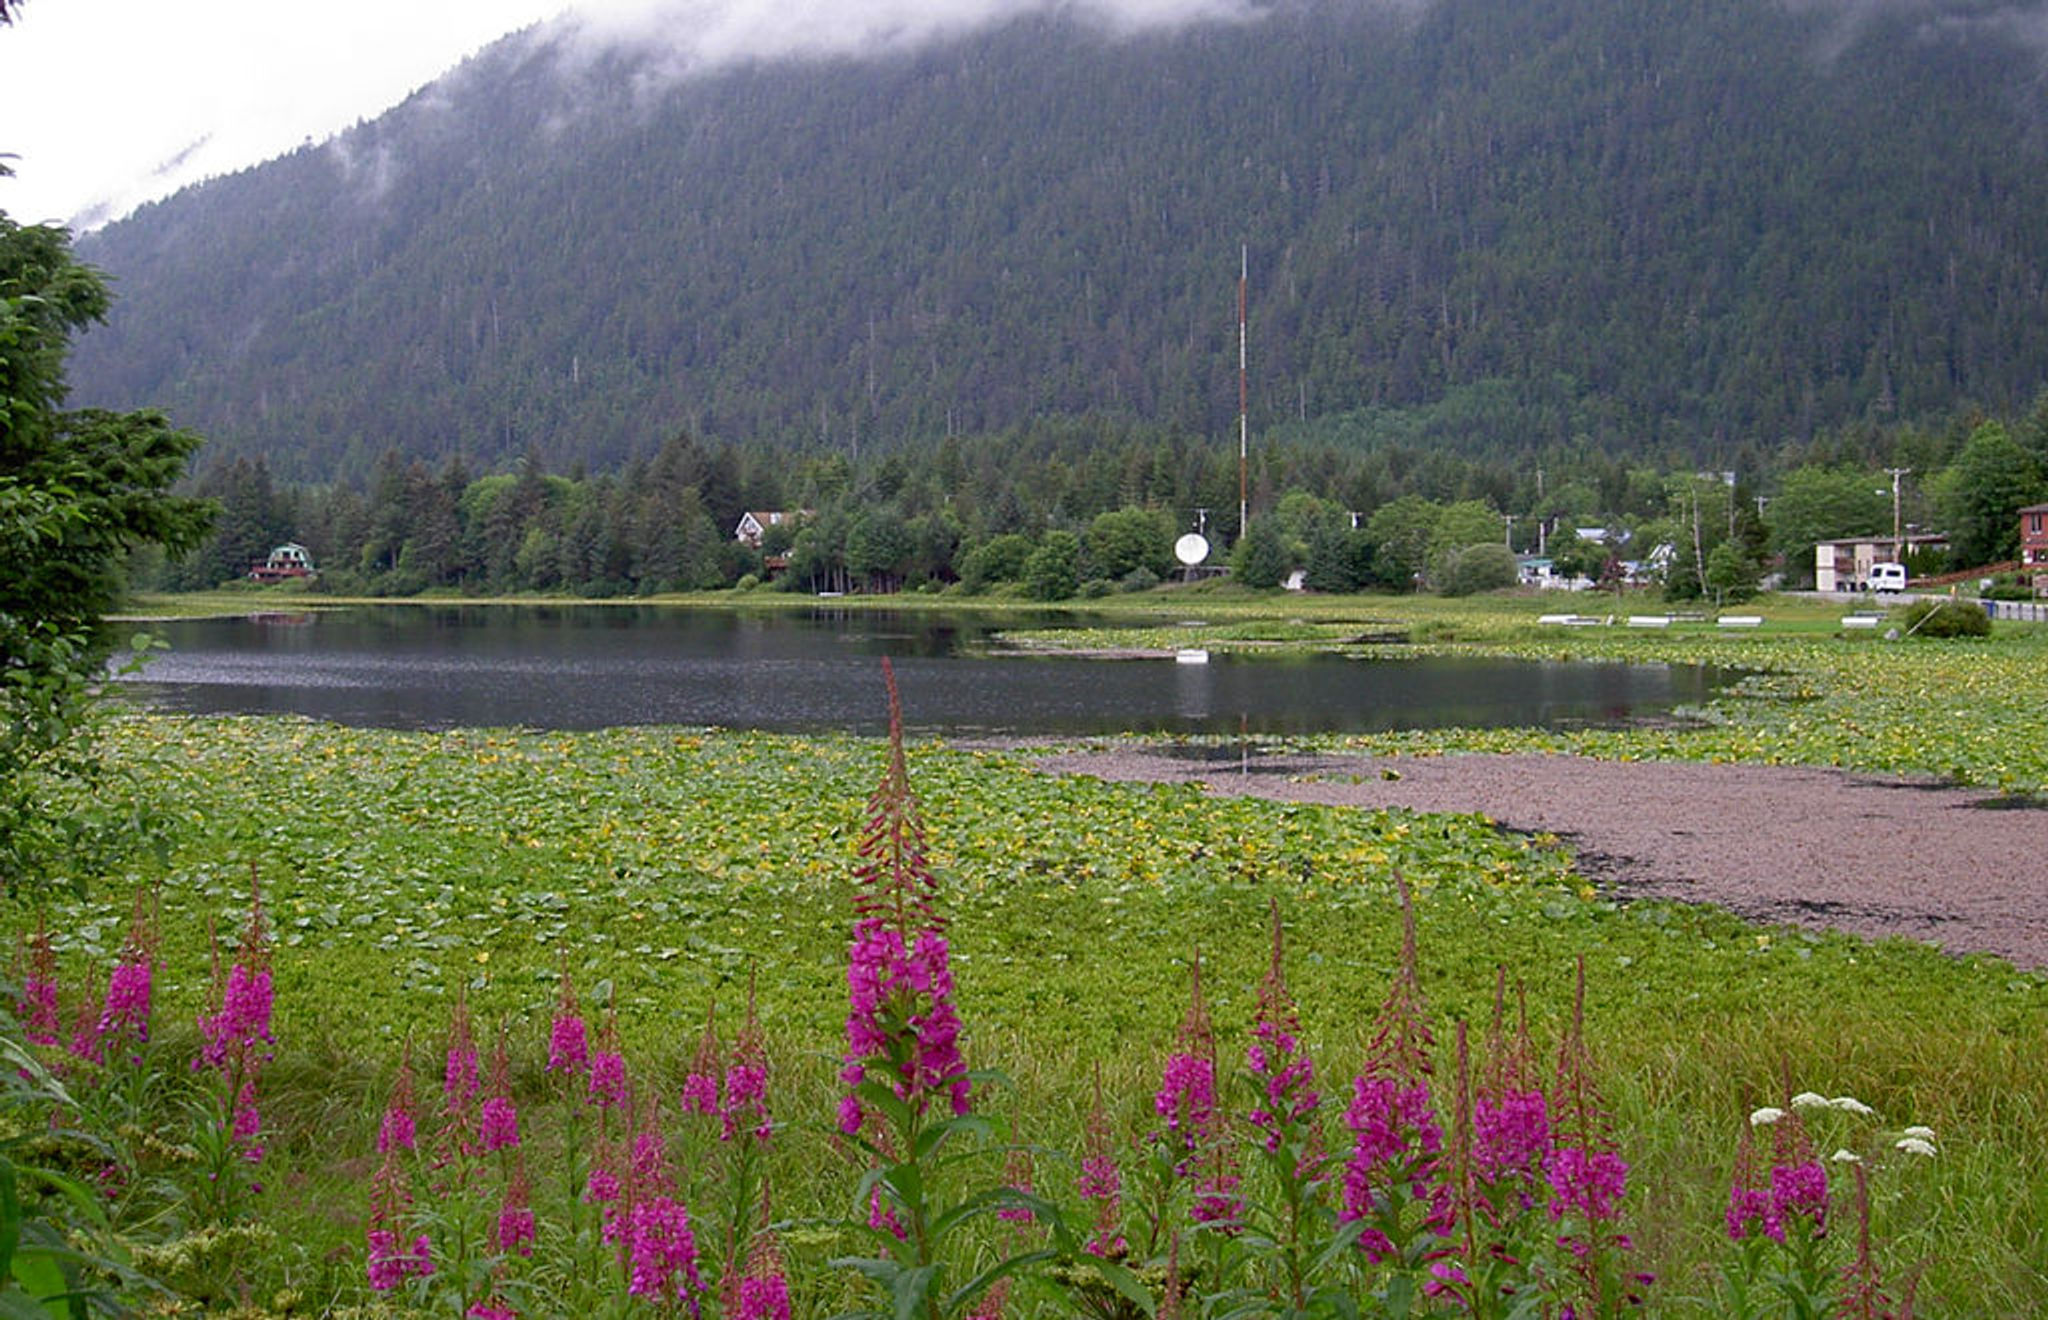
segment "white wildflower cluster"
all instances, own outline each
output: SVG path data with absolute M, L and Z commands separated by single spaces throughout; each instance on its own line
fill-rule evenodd
M 1874 1117 L 1874 1110 L 1856 1098 L 1849 1096 L 1839 1096 L 1831 1099 L 1810 1091 L 1793 1096 L 1789 1103 L 1796 1110 L 1804 1112 L 1824 1109 L 1847 1113 L 1860 1117 Z
M 1875 1110 L 1854 1097 L 1845 1095 L 1831 1098 L 1814 1091 L 1805 1091 L 1792 1096 L 1787 1103 L 1790 1112 L 1805 1114 L 1827 1111 L 1847 1114 L 1859 1118 L 1875 1118 Z M 1914 1125 L 1902 1130 L 1892 1144 L 1894 1149 L 1907 1154 L 1933 1159 L 1937 1153 L 1935 1133 L 1929 1127 Z M 1770 1126 L 1781 1122 L 1788 1115 L 1788 1108 L 1765 1106 L 1752 1111 L 1748 1119 L 1752 1127 Z M 1830 1158 L 1835 1164 L 1863 1163 L 1863 1156 L 1845 1147 L 1837 1149 Z
M 1894 1148 L 1905 1153 L 1917 1155 L 1927 1158 L 1932 1158 L 1936 1155 L 1935 1134 L 1930 1128 L 1916 1125 L 1903 1130 L 1900 1136 L 1894 1143 Z

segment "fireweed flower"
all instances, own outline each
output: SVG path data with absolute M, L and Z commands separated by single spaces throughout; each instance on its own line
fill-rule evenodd
M 1404 1202 L 1430 1202 L 1423 1226 L 1435 1228 L 1444 1217 L 1446 1199 L 1434 1187 L 1445 1139 L 1430 1090 L 1432 1038 L 1420 987 L 1411 895 L 1404 881 L 1396 876 L 1405 926 L 1401 960 L 1377 1015 L 1363 1073 L 1353 1079 L 1352 1098 L 1343 1118 L 1353 1140 L 1344 1169 L 1341 1218 L 1345 1221 L 1381 1220 L 1360 1232 L 1359 1245 L 1374 1262 L 1401 1254 L 1406 1246 L 1388 1237 L 1387 1226 L 1405 1233 L 1412 1227 L 1401 1222 L 1400 1206 Z
M 1782 1243 L 1795 1225 L 1801 1226 L 1802 1235 L 1818 1239 L 1826 1234 L 1830 1191 L 1824 1164 L 1817 1158 L 1805 1126 L 1795 1108 L 1774 1127 L 1772 1164 L 1767 1179 L 1771 1202 L 1765 1232 Z
M 899 1240 L 906 1239 L 907 1233 L 884 1194 L 881 1184 L 877 1182 L 870 1190 L 868 1224 L 870 1228 L 890 1234 Z
M 489 1094 L 479 1110 L 479 1142 L 483 1152 L 488 1153 L 517 1148 L 519 1144 L 518 1115 L 516 1105 L 511 1097 L 509 1048 L 505 1030 L 501 1024 L 494 1046 L 489 1069 Z
M 735 1304 L 732 1310 L 735 1320 L 790 1320 L 790 1304 L 787 1282 L 774 1232 L 763 1230 L 756 1238 L 748 1254 L 745 1277 L 740 1281 Z
M 632 1200 L 643 1200 L 672 1191 L 667 1147 L 660 1120 L 658 1092 L 648 1088 L 635 1096 L 632 1107 L 635 1126 L 628 1168 L 628 1187 Z
M 459 988 L 451 1018 L 444 1071 L 443 1090 L 445 1104 L 450 1114 L 465 1112 L 473 1102 L 479 1088 L 479 1054 L 475 1043 L 465 993 Z
M 766 1142 L 772 1129 L 766 1094 L 768 1072 L 766 1051 L 756 1011 L 752 985 L 750 981 L 747 1016 L 736 1039 L 724 1075 L 724 1097 L 719 1109 L 722 1141 L 731 1142 L 743 1131 L 759 1142 Z
M 1192 959 L 1190 1004 L 1176 1033 L 1175 1049 L 1162 1068 L 1161 1084 L 1154 1098 L 1154 1111 L 1165 1123 L 1157 1139 L 1176 1154 L 1175 1173 L 1183 1178 L 1189 1175 L 1199 1153 L 1220 1137 L 1216 1091 L 1216 1065 L 1213 1029 L 1201 994 L 1199 950 Z
M 1277 900 L 1271 905 L 1272 947 L 1269 969 L 1259 988 L 1258 1008 L 1246 1057 L 1247 1066 L 1259 1088 L 1262 1102 L 1247 1115 L 1250 1123 L 1264 1133 L 1267 1151 L 1279 1152 L 1287 1130 L 1310 1121 L 1320 1105 L 1320 1094 L 1313 1089 L 1314 1073 L 1313 1063 L 1301 1045 L 1298 1010 L 1285 982 L 1282 964 L 1282 929 Z
M 402 1054 L 398 1073 L 380 1125 L 377 1147 L 378 1154 L 384 1155 L 396 1150 L 415 1150 L 416 1128 L 414 1112 L 414 1087 L 410 1058 L 410 1043 L 408 1039 Z
M 749 1276 L 741 1281 L 736 1315 L 738 1320 L 790 1320 L 790 1303 L 786 1279 L 779 1273 L 763 1278 Z
M 1196 1179 L 1191 1217 L 1196 1223 L 1214 1227 L 1218 1231 L 1233 1235 L 1239 1230 L 1245 1207 L 1241 1191 L 1241 1180 L 1228 1145 L 1220 1141 L 1212 1144 L 1199 1160 L 1200 1176 Z
M 944 1097 L 954 1115 L 965 1115 L 970 1109 L 971 1084 L 959 1046 L 960 1020 L 954 1007 L 948 945 L 932 903 L 937 884 L 930 870 L 917 802 L 910 787 L 902 737 L 901 709 L 891 666 L 885 658 L 883 667 L 890 705 L 890 753 L 883 779 L 869 801 L 869 818 L 857 851 L 854 937 L 849 950 L 847 1040 L 841 1077 L 851 1094 L 874 1073 L 921 1115 L 936 1097 Z M 840 1130 L 857 1135 L 866 1117 L 855 1094 L 840 1104 Z
M 600 1033 L 597 1047 L 590 1057 L 587 1090 L 587 1097 L 601 1110 L 607 1111 L 625 1106 L 632 1096 L 624 1059 L 617 1041 L 615 1018 L 609 1015 Z
M 1093 1101 L 1086 1123 L 1083 1154 L 1076 1186 L 1081 1199 L 1096 1203 L 1092 1233 L 1085 1250 L 1100 1256 L 1122 1256 L 1127 1250 L 1127 1243 L 1121 1232 L 1120 1194 L 1121 1176 L 1113 1157 L 1111 1135 L 1098 1066 L 1095 1072 Z
M 429 1275 L 432 1271 L 431 1255 L 426 1235 L 417 1236 L 408 1251 L 400 1242 L 403 1221 L 411 1204 L 405 1173 L 394 1151 L 388 1151 L 372 1182 L 370 1218 L 366 1227 L 368 1280 L 372 1289 L 381 1292 L 396 1288 L 409 1277 Z
M 664 1195 L 633 1205 L 629 1210 L 626 1248 L 629 1273 L 628 1291 L 630 1296 L 687 1301 L 694 1316 L 700 1308 L 703 1286 L 697 1264 L 697 1248 L 685 1207 Z
M 1494 1099 L 1483 1095 L 1474 1099 L 1473 1112 L 1475 1166 L 1481 1179 L 1491 1182 L 1518 1176 L 1530 1176 L 1541 1171 L 1550 1140 L 1546 1097 L 1540 1089 L 1511 1090 Z
M 25 959 L 18 953 L 17 958 L 25 964 L 17 978 L 21 988 L 17 1012 L 23 1024 L 25 1037 L 30 1043 L 47 1046 L 57 1046 L 61 1028 L 56 954 L 47 931 L 39 919 L 37 930 L 25 940 Z
M 238 961 L 229 970 L 221 991 L 218 1011 L 200 1020 L 203 1043 L 201 1059 L 206 1066 L 219 1068 L 226 1064 L 231 1053 L 252 1049 L 259 1044 L 273 1044 L 270 1028 L 273 998 L 271 971 L 266 965 L 251 966 Z
M 254 1077 L 252 1077 L 245 1081 L 237 1095 L 231 1122 L 231 1136 L 241 1148 L 243 1158 L 251 1163 L 260 1162 L 266 1150 L 260 1139 L 262 1128 Z
M 707 1012 L 704 1030 L 700 1036 L 690 1068 L 681 1087 L 681 1105 L 684 1113 L 709 1117 L 718 1114 L 719 1074 L 721 1047 L 715 1031 L 715 1006 Z
M 563 968 L 559 979 L 560 993 L 551 1024 L 547 1070 L 574 1074 L 584 1072 L 588 1066 L 588 1040 L 585 1020 L 580 1016 L 565 954 Z
M 1033 1191 L 1033 1160 L 1029 1150 L 1021 1146 L 1010 1149 L 1005 1156 L 1004 1182 L 1007 1188 L 1029 1196 Z M 1031 1210 L 1022 1206 L 1009 1205 L 996 1211 L 996 1217 L 1002 1221 L 1014 1224 L 1029 1224 L 1035 1217 Z
M 138 890 L 120 958 L 110 975 L 104 1003 L 95 1032 L 102 1040 L 132 1039 L 137 1046 L 148 1042 L 151 1010 L 153 971 L 158 943 L 156 927 L 142 891 Z
M 493 1244 L 499 1254 L 531 1256 L 537 1233 L 535 1216 L 530 1207 L 530 1190 L 523 1160 L 516 1160 L 505 1190 L 494 1226 Z
M 105 1060 L 99 1028 L 100 1015 L 93 1008 L 97 996 L 97 974 L 91 974 L 84 994 L 77 1004 L 67 1048 L 69 1054 L 76 1059 L 94 1064 L 102 1064 Z
M 1810 1221 L 1814 1237 L 1824 1236 L 1829 1205 L 1829 1190 L 1826 1170 L 1819 1160 L 1810 1158 L 1793 1164 L 1774 1165 L 1770 1172 L 1770 1188 L 1774 1211 L 1781 1225 L 1799 1219 Z
M 596 1149 L 587 1175 L 584 1201 L 591 1204 L 606 1205 L 620 1201 L 624 1189 L 615 1167 L 619 1161 L 619 1153 L 611 1142 L 601 1138 Z
M 1571 1255 L 1585 1297 L 1598 1307 L 1619 1300 L 1608 1295 L 1613 1285 L 1606 1268 L 1614 1263 L 1611 1253 L 1625 1250 L 1632 1244 L 1616 1226 L 1630 1165 L 1617 1153 L 1611 1127 L 1594 1075 L 1594 1065 L 1584 1035 L 1585 960 L 1579 959 L 1572 1019 L 1560 1043 L 1554 1095 L 1553 1146 L 1544 1166 L 1551 1190 L 1549 1217 L 1563 1228 L 1556 1241 Z
M 484 1102 L 480 1111 L 480 1141 L 482 1150 L 486 1153 L 517 1147 L 519 1143 L 517 1108 L 508 1096 L 494 1095 Z
M 395 1232 L 384 1229 L 372 1229 L 368 1235 L 368 1273 L 370 1285 L 376 1291 L 388 1291 L 399 1286 L 409 1277 L 427 1277 L 434 1272 L 429 1238 L 424 1234 L 417 1235 L 409 1248 L 402 1247 Z
M 1741 1241 L 1754 1235 L 1762 1235 L 1777 1241 L 1783 1241 L 1783 1231 L 1770 1195 L 1767 1178 L 1758 1177 L 1754 1148 L 1753 1127 L 1745 1124 L 1740 1135 L 1724 1220 L 1727 1235 L 1733 1241 Z

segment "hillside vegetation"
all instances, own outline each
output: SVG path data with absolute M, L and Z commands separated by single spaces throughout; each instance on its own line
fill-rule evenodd
M 1079 18 L 1040 16 L 887 59 L 754 63 L 666 82 L 634 51 L 575 61 L 552 28 L 507 39 L 381 119 L 262 167 L 190 190 L 80 241 L 120 292 L 111 325 L 86 339 L 72 372 L 79 403 L 158 405 L 213 439 L 213 456 L 267 454 L 281 477 L 362 479 L 385 449 L 500 468 L 529 451 L 552 471 L 617 470 L 683 429 L 712 441 L 809 442 L 849 450 L 1011 427 L 1038 416 L 1095 414 L 1207 436 L 1229 429 L 1237 405 L 1235 299 L 1240 243 L 1250 251 L 1253 421 L 1363 446 L 1393 440 L 1497 453 L 1586 440 L 1608 453 L 1682 450 L 1703 458 L 1842 425 L 2022 409 L 2040 385 L 2048 328 L 2039 316 L 2048 248 L 2039 58 L 1999 6 L 1963 0 L 1893 8 L 1714 0 L 1663 6 L 1655 23 L 1619 0 L 1439 0 L 1420 8 L 1283 0 L 1262 21 L 1109 39 Z

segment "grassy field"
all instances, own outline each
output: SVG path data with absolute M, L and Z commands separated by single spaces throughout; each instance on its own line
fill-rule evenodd
M 1987 959 L 1951 959 L 1915 945 L 1759 930 L 1709 910 L 1607 902 L 1552 840 L 1504 836 L 1483 819 L 1337 811 L 1045 777 L 1017 757 L 923 743 L 909 762 L 930 833 L 970 1057 L 1016 1080 L 985 1103 L 1018 1136 L 1070 1153 L 1080 1148 L 1092 1068 L 1099 1067 L 1116 1138 L 1134 1144 L 1156 1124 L 1150 1100 L 1184 1006 L 1194 949 L 1226 1061 L 1242 1056 L 1276 902 L 1305 1041 L 1331 1094 L 1365 1058 L 1373 1012 L 1400 960 L 1395 873 L 1415 888 L 1421 975 L 1447 1076 L 1452 1025 L 1487 1021 L 1498 966 L 1525 985 L 1540 1054 L 1554 1053 L 1583 958 L 1588 1034 L 1630 1179 L 1631 1266 L 1657 1274 L 1657 1314 L 1724 1314 L 1704 1301 L 1730 1248 L 1720 1224 L 1737 1140 L 1751 1111 L 1800 1090 L 1861 1098 L 1878 1116 L 1815 1131 L 1816 1140 L 1854 1146 L 1920 1124 L 1939 1134 L 1939 1157 L 1881 1171 L 1872 1226 L 1890 1277 L 1918 1276 L 1922 1314 L 2015 1316 L 2048 1310 L 2048 981 Z M 770 1167 L 778 1215 L 809 1223 L 783 1240 L 799 1315 L 831 1314 L 856 1296 L 824 1261 L 849 1249 L 847 1232 L 812 1223 L 848 1212 L 860 1169 L 827 1133 L 836 1096 L 855 845 L 884 754 L 875 741 L 672 731 L 378 733 L 282 719 L 171 719 L 138 715 L 118 722 L 108 748 L 167 825 L 167 853 L 45 914 L 68 987 L 114 960 L 135 889 L 160 894 L 163 930 L 152 1062 L 120 1114 L 175 1115 L 212 977 L 209 930 L 225 939 L 244 921 L 253 866 L 274 935 L 276 1059 L 265 1072 L 265 1187 L 239 1205 L 257 1228 L 192 1246 L 201 1227 L 179 1194 L 196 1166 L 130 1135 L 116 1142 L 132 1177 L 115 1199 L 110 1241 L 150 1244 L 157 1273 L 215 1304 L 238 1297 L 273 1313 L 317 1313 L 370 1304 L 361 1255 L 379 1117 L 405 1041 L 415 1043 L 423 1097 L 437 1093 L 439 1039 L 459 990 L 484 1030 L 506 1030 L 515 1089 L 539 1133 L 561 1130 L 569 1110 L 540 1068 L 549 1016 L 564 969 L 590 1006 L 609 1005 L 633 1068 L 676 1094 L 708 1011 L 736 1024 L 751 979 L 767 1037 L 779 1130 Z M 1982 644 L 1837 637 L 1841 608 L 1766 600 L 1757 632 L 1540 628 L 1541 600 L 1296 600 L 1177 591 L 1116 606 L 1116 624 L 1057 644 L 1340 647 L 1383 659 L 1437 650 L 1718 663 L 1749 674 L 1692 727 L 1617 731 L 1437 731 L 1334 741 L 1409 754 L 1531 747 L 1623 758 L 1741 759 L 1919 771 L 2028 794 L 2048 788 L 2048 696 L 2042 631 L 2010 627 Z M 532 1314 L 570 1314 L 588 1299 L 562 1260 L 590 1250 L 563 1227 L 549 1254 L 514 1264 Z M 715 1141 L 678 1135 L 695 1193 L 716 1202 Z M 573 1227 L 569 1192 L 536 1175 L 535 1208 Z M 1040 1191 L 1071 1200 L 1073 1170 L 1046 1160 Z M 1391 622 L 1416 640 L 1398 649 L 1354 640 Z M 1854 1225 L 1838 1204 L 1837 1254 Z M 563 1155 L 536 1136 L 535 1163 Z

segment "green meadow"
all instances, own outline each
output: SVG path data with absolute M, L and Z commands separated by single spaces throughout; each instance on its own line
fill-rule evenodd
M 1008 1074 L 985 1103 L 1018 1139 L 1073 1153 L 1098 1070 L 1118 1140 L 1135 1145 L 1156 1124 L 1151 1097 L 1185 1005 L 1195 951 L 1225 1064 L 1241 1059 L 1276 904 L 1285 932 L 1284 964 L 1323 1089 L 1339 1106 L 1401 952 L 1395 875 L 1414 889 L 1420 973 L 1446 1076 L 1454 1024 L 1489 1022 L 1498 968 L 1524 990 L 1539 1056 L 1553 1055 L 1584 965 L 1587 1035 L 1629 1177 L 1630 1266 L 1655 1274 L 1654 1314 L 1711 1314 L 1729 1177 L 1747 1114 L 1802 1090 L 1861 1099 L 1876 1117 L 1815 1128 L 1816 1141 L 1890 1156 L 1873 1178 L 1872 1238 L 1889 1280 L 1913 1280 L 1923 1315 L 2048 1313 L 2048 978 L 1911 944 L 1751 926 L 1708 908 L 1618 903 L 1580 876 L 1557 840 L 1507 835 L 1484 819 L 1210 799 L 1194 788 L 1109 785 L 1039 773 L 1028 754 L 916 742 L 908 759 L 939 878 L 969 1062 Z M 135 713 L 113 723 L 105 750 L 164 828 L 165 851 L 43 914 L 70 993 L 116 958 L 135 890 L 154 892 L 163 916 L 153 1073 L 124 1114 L 174 1115 L 211 981 L 216 947 L 245 922 L 254 873 L 274 943 L 276 1059 L 266 1074 L 267 1170 L 235 1236 L 206 1238 L 170 1189 L 188 1176 L 174 1138 L 117 1137 L 143 1177 L 115 1198 L 103 1233 L 178 1291 L 149 1305 L 311 1315 L 380 1305 L 363 1283 L 363 1231 L 380 1112 L 408 1041 L 428 1098 L 438 1093 L 438 1043 L 459 992 L 486 1038 L 504 1029 L 525 1111 L 542 1117 L 565 1104 L 542 1070 L 549 1016 L 565 971 L 594 1020 L 610 1012 L 633 1067 L 676 1090 L 709 1014 L 738 1024 L 751 986 L 769 1047 L 776 1133 L 770 1173 L 797 1314 L 827 1316 L 851 1304 L 850 1283 L 824 1263 L 841 1253 L 859 1167 L 829 1136 L 844 1018 L 853 851 L 885 756 L 879 740 L 669 730 L 372 732 L 281 718 L 174 718 Z M 1366 662 L 1440 651 L 1717 663 L 1741 674 L 1722 698 L 1681 722 L 1633 730 L 1447 730 L 1320 741 L 1406 755 L 1537 749 L 1623 759 L 1739 760 L 1923 773 L 2021 795 L 2048 792 L 2048 630 L 2004 624 L 1988 642 L 1896 642 L 1839 632 L 1840 609 L 1766 600 L 1756 631 L 1538 628 L 1539 601 L 1296 601 L 1191 592 L 1119 611 L 1113 627 L 1029 638 L 1037 645 L 1344 648 Z M 570 1313 L 576 1293 L 543 1263 L 526 1263 L 535 1314 Z M 1914 1124 L 1938 1134 L 1935 1158 L 1894 1156 L 1884 1135 Z M 1045 1159 L 1039 1193 L 1071 1199 L 1072 1169 Z M 570 1199 L 536 1173 L 536 1208 Z

